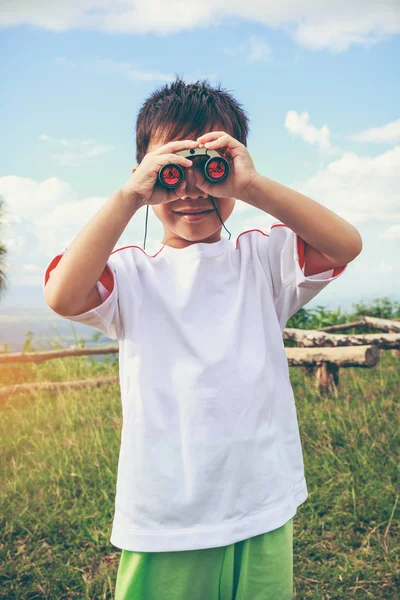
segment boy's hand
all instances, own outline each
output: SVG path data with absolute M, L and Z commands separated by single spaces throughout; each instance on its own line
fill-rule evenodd
M 139 166 L 135 167 L 132 175 L 128 181 L 123 185 L 121 189 L 124 196 L 132 200 L 139 207 L 146 205 L 154 205 L 166 203 L 174 201 L 180 198 L 184 193 L 186 186 L 185 180 L 175 189 L 166 189 L 160 185 L 156 185 L 158 178 L 158 173 L 163 166 L 169 163 L 174 163 L 184 167 L 189 167 L 193 165 L 192 161 L 174 153 L 189 148 L 199 147 L 197 141 L 188 140 L 170 142 L 145 155 Z
M 195 170 L 196 186 L 213 197 L 231 197 L 243 200 L 248 187 L 258 175 L 251 157 L 247 149 L 244 145 L 224 131 L 215 131 L 200 136 L 197 140 L 200 147 L 205 147 L 206 149 L 215 150 L 227 159 L 230 165 L 230 172 L 227 178 L 221 183 L 211 183 L 207 181 L 199 170 Z

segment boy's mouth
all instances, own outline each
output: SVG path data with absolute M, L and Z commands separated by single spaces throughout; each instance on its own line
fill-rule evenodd
M 187 214 L 192 215 L 192 214 L 196 215 L 197 214 L 205 214 L 209 212 L 213 212 L 213 209 L 206 209 L 208 210 L 200 211 L 194 211 L 190 210 L 186 211 L 172 211 L 175 212 L 177 214 Z
M 178 211 L 174 211 L 180 218 L 188 222 L 192 223 L 199 222 L 205 220 L 208 216 L 214 212 L 214 210 L 207 210 L 205 211 L 198 211 L 200 212 L 192 211 L 184 212 Z

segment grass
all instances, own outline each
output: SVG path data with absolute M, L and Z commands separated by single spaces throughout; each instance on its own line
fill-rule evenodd
M 8 599 L 112 599 L 120 553 L 109 541 L 113 515 L 118 457 L 122 422 L 119 388 L 115 386 L 82 392 L 70 392 L 57 395 L 15 396 L 2 404 L 0 425 L 2 478 L 0 550 L 1 554 L 0 597 Z M 384 599 L 397 598 L 400 590 L 399 497 L 399 421 L 398 404 L 399 382 L 399 358 L 382 350 L 380 363 L 372 369 L 341 368 L 339 391 L 320 396 L 315 390 L 313 381 L 298 368 L 290 368 L 302 443 L 309 496 L 294 518 L 294 579 L 296 600 L 310 599 L 321 600 Z M 84 357 L 51 360 L 40 365 L 20 364 L 17 369 L 0 369 L 0 385 L 10 385 L 13 376 L 22 381 L 76 380 L 101 375 L 118 375 L 117 357 L 107 356 L 103 364 Z

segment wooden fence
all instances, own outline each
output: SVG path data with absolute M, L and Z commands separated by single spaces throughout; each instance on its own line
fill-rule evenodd
M 297 343 L 297 347 L 284 347 L 289 366 L 302 367 L 305 373 L 315 376 L 315 384 L 320 391 L 335 389 L 339 384 L 339 369 L 349 367 L 372 368 L 379 362 L 381 348 L 400 354 L 400 321 L 363 317 L 359 321 L 312 330 L 285 328 L 283 334 L 283 340 Z M 119 376 L 91 378 L 80 381 L 26 383 L 0 388 L 0 400 L 15 394 L 34 394 L 41 391 L 56 393 L 66 390 L 119 384 Z M 26 353 L 22 352 L 0 354 L 0 364 L 32 362 L 38 364 L 54 358 L 90 355 L 101 355 L 118 353 L 119 347 L 116 343 L 102 347 L 88 348 L 72 347 L 68 349 Z M 345 330 L 359 326 L 369 326 L 387 333 L 359 334 L 332 334 L 331 331 Z

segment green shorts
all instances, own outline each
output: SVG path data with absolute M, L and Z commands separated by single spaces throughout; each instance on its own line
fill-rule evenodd
M 197 550 L 160 552 L 139 552 L 122 550 L 116 581 L 115 600 L 293 600 L 293 517 L 284 525 L 277 529 L 227 546 Z

